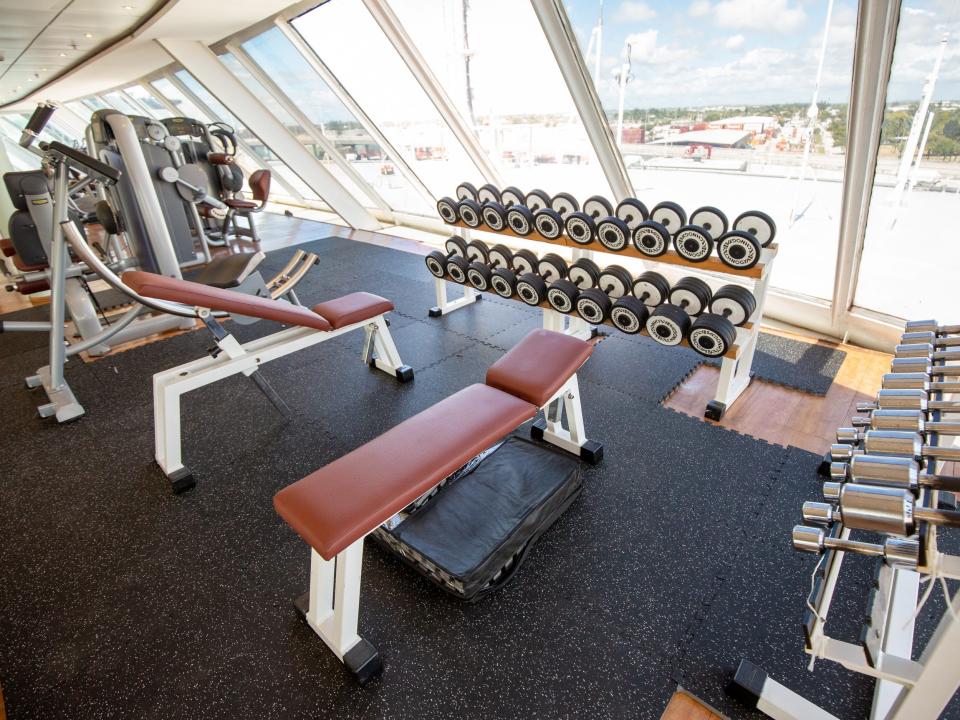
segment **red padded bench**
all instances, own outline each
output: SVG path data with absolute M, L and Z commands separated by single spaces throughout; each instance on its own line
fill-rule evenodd
M 471 385 L 405 421 L 371 441 L 277 493 L 273 502 L 278 513 L 312 548 L 309 600 L 301 609 L 308 623 L 362 683 L 379 673 L 382 667 L 377 651 L 357 634 L 362 545 L 366 536 L 490 446 L 547 407 L 546 419 L 534 428 L 534 435 L 594 463 L 602 458 L 602 445 L 585 438 L 576 373 L 592 353 L 592 344 L 554 331 L 534 330 L 488 370 L 485 384 Z M 563 425 L 561 404 L 568 422 Z
M 403 364 L 392 338 L 385 315 L 394 309 L 393 303 L 385 298 L 365 292 L 352 293 L 308 308 L 285 301 L 141 271 L 130 271 L 122 274 L 122 282 L 140 296 L 193 308 L 214 336 L 218 349 L 212 355 L 156 374 L 153 379 L 156 461 L 169 479 L 175 492 L 181 492 L 195 486 L 194 474 L 182 464 L 180 433 L 180 395 L 237 373 L 251 376 L 277 407 L 284 411 L 287 407 L 257 371 L 264 363 L 354 330 L 363 329 L 366 334 L 362 355 L 364 362 L 405 382 L 413 379 L 413 369 Z M 242 345 L 211 316 L 211 311 L 275 321 L 292 327 Z

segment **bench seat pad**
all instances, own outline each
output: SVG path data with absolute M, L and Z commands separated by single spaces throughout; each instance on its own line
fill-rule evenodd
M 325 318 L 309 309 L 285 301 L 259 297 L 230 290 L 211 287 L 202 284 L 141 271 L 129 271 L 122 274 L 122 281 L 136 292 L 146 297 L 269 320 L 296 326 L 300 326 L 327 331 L 332 329 L 331 323 Z
M 273 504 L 282 518 L 325 559 L 330 559 L 387 520 L 492 444 L 535 415 L 538 407 L 487 385 L 474 384 L 454 394 L 396 426 L 387 432 L 277 493 Z
M 489 368 L 486 377 L 486 384 L 523 399 L 539 407 L 543 406 L 586 361 L 593 351 L 593 345 L 577 338 L 553 331 L 539 329 L 531 332 Z
M 395 305 L 390 301 L 380 296 L 365 292 L 356 292 L 331 300 L 323 302 L 313 306 L 312 310 L 327 319 L 335 329 L 366 320 L 393 310 Z

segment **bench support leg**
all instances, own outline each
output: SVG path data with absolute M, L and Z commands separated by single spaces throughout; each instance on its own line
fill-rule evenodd
M 195 486 L 195 479 L 192 472 L 182 464 L 180 436 L 181 430 L 180 401 L 181 391 L 168 373 L 158 373 L 153 376 L 153 393 L 155 440 L 155 454 L 156 462 L 170 481 L 174 493 L 183 492 Z
M 331 560 L 326 560 L 311 548 L 311 564 L 310 587 L 306 604 L 301 597 L 295 604 L 309 625 L 354 675 L 360 684 L 364 684 L 379 675 L 383 668 L 382 661 L 376 649 L 368 642 L 359 637 L 357 632 L 361 581 L 363 542 L 362 538 L 348 547 Z
M 586 438 L 577 376 L 575 373 L 544 407 L 544 417 L 536 421 L 531 430 L 531 434 L 534 439 L 542 440 L 575 454 L 591 464 L 596 464 L 602 459 L 603 447 L 599 442 Z
M 396 377 L 399 381 L 404 383 L 413 379 L 413 368 L 403 364 L 399 353 L 394 342 L 385 318 L 381 314 L 367 325 L 365 329 L 365 340 L 363 348 L 363 361 L 369 365 Z

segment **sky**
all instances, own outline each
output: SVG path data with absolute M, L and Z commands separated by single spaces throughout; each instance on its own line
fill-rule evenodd
M 625 105 L 629 107 L 694 106 L 810 102 L 813 94 L 828 5 L 825 0 L 608 0 L 603 3 L 604 26 L 599 89 L 605 109 L 616 108 L 618 89 L 614 75 L 623 61 L 626 42 L 632 45 L 632 81 L 628 84 Z M 943 31 L 952 31 L 934 98 L 960 100 L 960 3 L 956 0 L 904 0 L 888 99 L 895 100 L 920 99 L 924 80 L 931 70 Z M 822 102 L 844 102 L 848 100 L 857 4 L 854 0 L 835 0 L 828 36 L 820 96 Z M 584 53 L 599 15 L 601 0 L 567 0 L 565 5 Z

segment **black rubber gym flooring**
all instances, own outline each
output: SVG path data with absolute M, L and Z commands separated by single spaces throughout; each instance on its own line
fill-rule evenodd
M 0 380 L 5 429 L 0 445 L 6 465 L 0 498 L 0 673 L 10 718 L 149 718 L 657 718 L 679 683 L 734 718 L 755 716 L 724 696 L 727 675 L 744 656 L 845 719 L 867 715 L 871 681 L 827 663 L 807 674 L 799 625 L 814 559 L 793 554 L 788 539 L 802 501 L 818 496 L 817 455 L 756 440 L 663 408 L 656 402 L 692 368 L 686 360 L 646 341 L 613 336 L 602 341 L 580 375 L 588 433 L 605 444 L 605 461 L 584 471 L 584 494 L 541 540 L 511 586 L 475 606 L 455 601 L 370 542 L 364 556 L 361 633 L 379 648 L 387 665 L 383 678 L 362 690 L 295 613 L 290 602 L 307 588 L 309 550 L 272 510 L 274 492 L 471 382 L 539 320 L 535 312 L 495 297 L 436 321 L 424 316 L 434 297 L 420 257 L 330 237 L 316 242 L 324 261 L 299 290 L 305 303 L 360 289 L 381 293 L 398 303 L 391 327 L 402 356 L 417 371 L 414 383 L 403 385 L 360 364 L 361 335 L 341 337 L 267 365 L 263 371 L 296 412 L 292 421 L 283 421 L 249 380 L 236 377 L 184 396 L 184 459 L 199 477 L 196 490 L 174 497 L 154 464 L 150 377 L 156 371 L 199 357 L 211 343 L 200 330 L 86 365 L 72 362 L 67 376 L 89 412 L 80 421 L 61 427 L 34 417 L 35 396 L 21 387 L 22 376 L 43 362 L 42 349 L 5 355 Z M 854 558 L 846 564 L 856 589 L 837 604 L 836 630 L 855 640 L 871 562 Z M 245 338 L 273 330 L 263 324 L 237 330 Z M 281 267 L 290 250 L 270 255 L 268 266 Z M 921 616 L 926 632 L 938 597 Z

